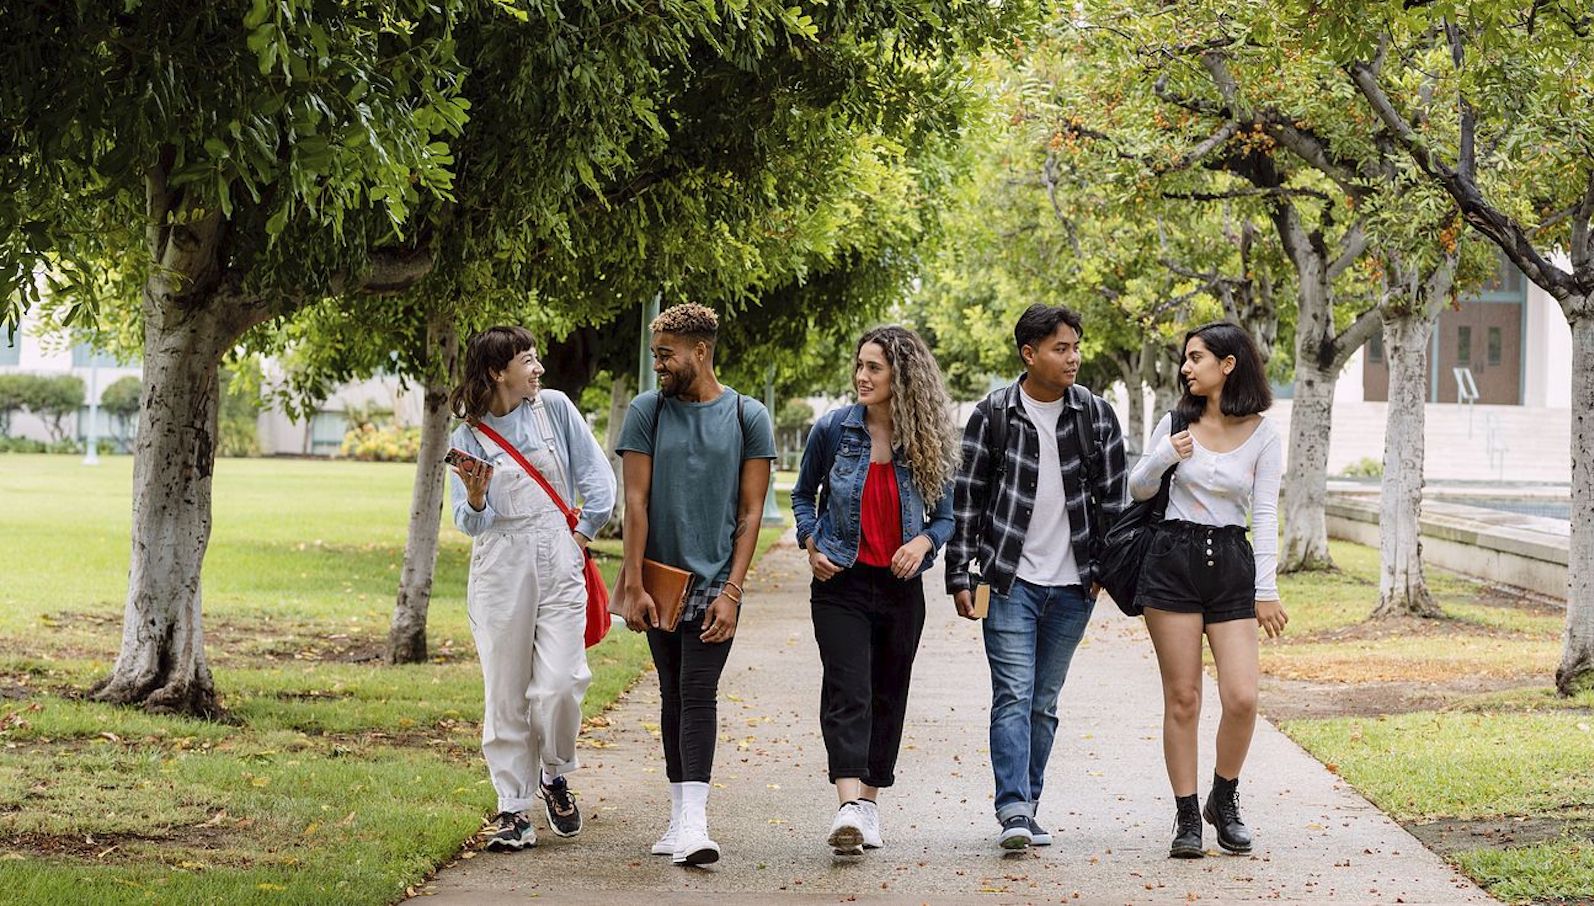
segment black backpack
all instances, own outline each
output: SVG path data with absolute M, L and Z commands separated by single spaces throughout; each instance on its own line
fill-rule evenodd
M 1097 581 L 1127 616 L 1141 616 L 1144 610 L 1135 599 L 1142 566 L 1147 557 L 1154 527 L 1164 519 L 1172 480 L 1179 463 L 1175 463 L 1164 472 L 1158 493 L 1148 500 L 1132 502 L 1122 513 L 1108 532 L 1097 560 Z M 1188 422 L 1175 410 L 1170 411 L 1170 436 L 1188 429 Z
M 990 428 L 990 448 L 993 452 L 990 475 L 987 517 L 1006 472 L 1007 458 L 1008 411 L 1012 393 L 1019 392 L 1016 382 L 988 396 L 987 418 Z M 1087 521 L 1092 526 L 1100 525 L 1102 517 L 1095 493 L 1096 470 L 1092 467 L 1095 449 L 1093 417 L 1089 400 L 1092 395 L 1086 390 L 1087 406 L 1073 411 L 1075 420 L 1076 440 L 1081 458 L 1084 485 L 1087 502 Z M 1093 542 L 1091 551 L 1092 559 L 1097 558 L 1097 547 Z

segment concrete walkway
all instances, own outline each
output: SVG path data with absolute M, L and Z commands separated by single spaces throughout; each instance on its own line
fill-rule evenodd
M 650 674 L 608 714 L 611 726 L 590 732 L 582 751 L 585 767 L 571 778 L 588 824 L 578 839 L 562 841 L 541 829 L 537 849 L 510 855 L 483 853 L 444 871 L 427 888 L 430 903 L 545 902 L 564 904 L 824 902 L 1133 903 L 1269 900 L 1425 904 L 1493 901 L 1266 722 L 1260 724 L 1242 786 L 1242 808 L 1259 841 L 1251 857 L 1219 856 L 1208 826 L 1208 859 L 1168 860 L 1173 807 L 1160 755 L 1160 685 L 1144 626 L 1103 602 L 1071 669 L 1040 817 L 1057 839 L 1051 847 L 1008 856 L 996 847 L 987 736 L 989 682 L 978 625 L 956 618 L 937 572 L 926 579 L 931 607 L 918 659 L 897 787 L 881 796 L 884 848 L 860 858 L 834 859 L 824 841 L 836 803 L 816 718 L 820 670 L 809 617 L 806 562 L 787 540 L 756 569 L 724 680 L 710 825 L 725 857 L 708 869 L 683 869 L 647 852 L 669 817 L 659 746 L 657 683 Z M 1217 695 L 1209 679 L 1202 774 L 1209 777 Z

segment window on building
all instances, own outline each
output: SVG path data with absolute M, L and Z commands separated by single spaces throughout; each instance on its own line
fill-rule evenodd
M 1458 365 L 1467 366 L 1471 364 L 1471 328 L 1467 326 L 1460 326 L 1457 331 L 1457 341 L 1456 360 Z
M 72 366 L 77 367 L 88 367 L 92 364 L 101 367 L 115 367 L 117 363 L 114 357 L 107 353 L 95 353 L 90 343 L 79 343 L 72 348 Z
M 1494 296 L 1511 296 L 1523 294 L 1525 276 L 1503 253 L 1499 256 L 1495 274 L 1480 287 L 1483 293 Z
M 1503 345 L 1502 331 L 1500 327 L 1493 326 L 1488 328 L 1487 339 L 1487 364 L 1492 367 L 1500 365 L 1502 361 Z
M 311 424 L 311 447 L 309 452 L 314 455 L 334 455 L 338 453 L 348 428 L 347 419 L 343 412 L 321 411 L 313 416 Z
M 1381 332 L 1372 335 L 1368 345 L 1368 361 L 1372 364 L 1383 364 L 1385 360 L 1384 355 L 1383 340 Z
M 14 366 L 20 364 L 20 353 L 21 337 L 9 331 L 0 330 L 0 366 Z

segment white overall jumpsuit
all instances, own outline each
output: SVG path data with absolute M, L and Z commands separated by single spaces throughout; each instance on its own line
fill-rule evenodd
M 580 767 L 575 749 L 581 721 L 581 702 L 591 679 L 584 648 L 586 593 L 583 575 L 584 553 L 574 539 L 565 518 L 541 486 L 492 441 L 476 433 L 494 466 L 487 493 L 497 516 L 489 528 L 474 538 L 467 591 L 469 621 L 483 671 L 485 700 L 482 749 L 498 799 L 498 811 L 519 812 L 532 808 L 543 768 L 556 777 Z M 561 470 L 551 447 L 522 454 L 569 499 L 566 487 L 560 487 Z

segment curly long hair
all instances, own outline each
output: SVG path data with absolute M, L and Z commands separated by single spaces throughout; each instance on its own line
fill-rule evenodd
M 855 360 L 864 345 L 872 343 L 880 346 L 891 369 L 891 413 L 893 425 L 893 447 L 901 449 L 908 463 L 913 482 L 926 502 L 933 505 L 941 499 L 961 460 L 960 438 L 951 416 L 952 404 L 939 366 L 928 347 L 915 331 L 896 325 L 887 325 L 870 329 L 860 338 L 855 349 Z

